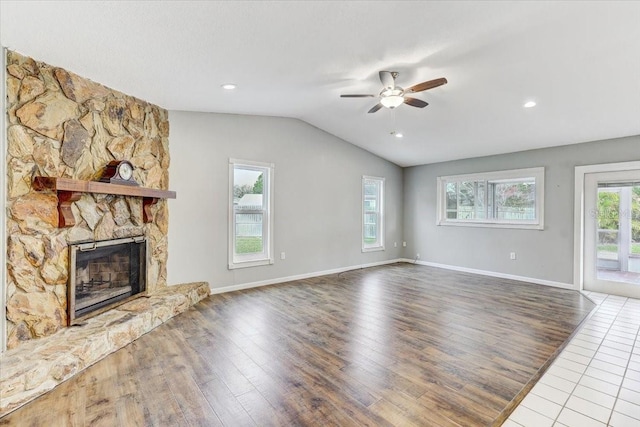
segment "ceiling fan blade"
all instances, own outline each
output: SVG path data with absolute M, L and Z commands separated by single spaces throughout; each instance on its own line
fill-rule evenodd
M 415 93 L 423 91 L 437 87 L 443 85 L 447 83 L 447 78 L 439 78 L 432 80 L 428 81 L 417 84 L 405 90 L 405 92 Z
M 404 103 L 411 106 L 421 108 L 427 107 L 428 103 L 422 100 L 414 98 L 409 97 L 405 97 L 404 99 Z
M 370 113 L 374 113 L 381 109 L 384 106 L 380 103 L 378 103 L 367 112 Z
M 380 71 L 379 73 L 379 77 L 385 89 L 393 89 L 395 86 L 395 79 L 393 73 L 394 72 L 384 71 Z
M 339 96 L 345 98 L 359 98 L 370 97 L 374 97 L 377 95 L 367 94 L 343 94 Z

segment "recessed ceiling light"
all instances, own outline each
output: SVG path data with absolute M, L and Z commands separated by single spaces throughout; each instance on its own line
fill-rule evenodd
M 523 105 L 525 109 L 526 108 L 531 108 L 535 106 L 536 106 L 536 102 L 534 101 L 529 101 L 527 102 Z
M 392 131 L 391 134 L 392 135 L 396 137 L 397 138 L 403 138 L 404 135 L 400 132 Z
M 222 88 L 226 90 L 232 90 L 237 88 L 236 84 L 226 83 L 228 84 L 225 84 L 221 85 Z

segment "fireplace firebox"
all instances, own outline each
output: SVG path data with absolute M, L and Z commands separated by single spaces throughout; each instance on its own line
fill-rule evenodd
M 69 325 L 77 324 L 87 318 L 105 311 L 115 306 L 138 296 L 146 290 L 146 239 L 143 235 L 136 237 L 93 242 L 70 245 L 70 270 L 68 292 L 68 313 Z

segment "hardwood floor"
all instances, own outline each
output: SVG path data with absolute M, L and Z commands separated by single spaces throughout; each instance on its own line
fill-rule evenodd
M 394 264 L 249 290 L 212 296 L 31 403 L 0 419 L 0 425 L 33 426 L 256 426 L 278 425 L 401 426 L 473 426 L 500 425 L 513 405 L 513 401 L 595 306 L 578 292 L 408 264 Z

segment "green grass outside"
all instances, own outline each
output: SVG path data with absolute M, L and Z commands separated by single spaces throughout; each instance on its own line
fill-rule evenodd
M 236 254 L 242 254 L 259 253 L 263 251 L 262 237 L 236 237 Z
M 598 245 L 598 251 L 609 252 L 617 252 L 618 250 L 618 246 L 614 244 L 607 244 L 603 245 Z M 634 254 L 640 255 L 640 243 L 633 243 L 631 246 L 631 253 Z
M 371 244 L 376 242 L 377 241 L 376 238 L 364 238 L 364 243 L 367 244 Z

